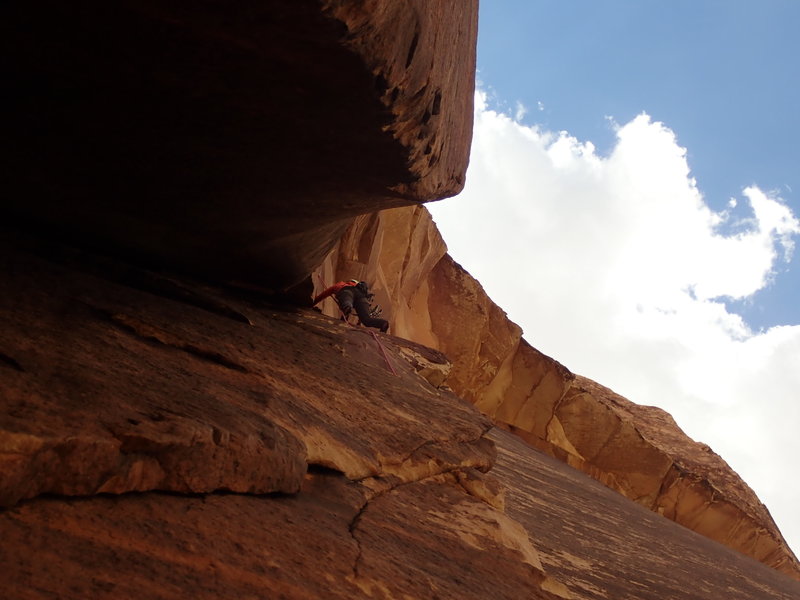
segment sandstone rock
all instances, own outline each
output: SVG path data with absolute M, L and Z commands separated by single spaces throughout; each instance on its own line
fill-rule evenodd
M 547 578 L 524 530 L 503 514 L 464 493 L 445 478 L 403 485 L 367 502 L 362 487 L 334 474 L 311 474 L 300 494 L 286 497 L 239 495 L 176 496 L 155 493 L 83 499 L 46 498 L 0 513 L 0 529 L 4 540 L 0 553 L 4 569 L 4 596 L 8 598 L 118 598 L 122 597 L 175 598 L 280 598 L 301 600 L 371 598 L 484 598 L 556 600 L 572 596 L 544 591 L 540 584 Z
M 38 499 L 0 513 L 0 526 L 4 539 L 0 554 L 4 569 L 4 597 L 9 598 L 187 598 L 285 598 L 289 599 L 358 598 L 361 593 L 351 580 L 359 546 L 348 530 L 349 521 L 355 515 L 362 496 L 339 478 L 329 477 L 326 486 L 317 485 L 314 492 L 278 497 L 228 494 L 193 497 L 155 493 L 75 499 L 63 498 Z
M 80 9 L 47 0 L 33 3 L 13 0 L 3 16 L 8 30 L 1 43 L 8 60 L 4 72 L 11 107 L 5 111 L 4 219 L 47 235 L 56 234 L 77 243 L 214 278 L 277 289 L 299 281 L 319 262 L 355 215 L 378 209 L 451 196 L 462 189 L 471 138 L 478 0 L 344 2 L 339 0 L 247 0 L 236 4 L 163 2 L 83 3 Z
M 214 422 L 240 427 L 260 415 L 260 423 L 276 422 L 307 446 L 317 440 L 319 460 L 343 471 L 352 464 L 374 461 L 377 473 L 363 478 L 312 465 L 295 494 L 157 491 L 80 496 L 37 496 L 0 511 L 0 550 L 5 598 L 113 598 L 139 596 L 159 598 L 281 597 L 291 600 L 342 598 L 518 598 L 591 600 L 614 597 L 648 600 L 692 597 L 790 600 L 799 592 L 798 582 L 656 515 L 499 430 L 488 432 L 501 452 L 493 472 L 505 488 L 469 465 L 488 468 L 495 459 L 484 432 L 488 424 L 472 407 L 421 379 L 397 347 L 406 342 L 380 335 L 399 376 L 393 376 L 365 333 L 311 311 L 283 312 L 254 299 L 184 280 L 167 287 L 162 279 L 139 276 L 132 280 L 152 284 L 145 290 L 128 286 L 113 265 L 60 251 L 54 264 L 47 248 L 37 244 L 23 252 L 7 240 L 2 248 L 4 289 L 0 345 L 4 380 L 23 380 L 2 395 L 5 432 L 25 425 L 7 405 L 39 381 L 66 381 L 45 410 L 31 399 L 28 427 L 48 425 L 54 436 L 72 426 L 93 431 L 82 410 L 95 410 L 104 423 L 131 412 L 142 395 L 151 411 L 192 417 L 197 427 Z M 200 479 L 218 468 L 175 426 L 173 442 L 183 439 L 189 452 L 169 445 L 158 457 L 177 451 L 193 476 Z M 89 373 L 88 356 L 102 348 L 106 368 Z M 320 399 L 303 392 L 311 385 L 326 391 Z M 125 321 L 104 319 L 106 314 L 127 315 Z M 336 408 L 319 418 L 327 403 Z
M 691 583 L 700 598 L 796 598 L 796 584 L 703 538 L 661 533 L 667 521 L 577 477 L 569 468 L 494 432 L 505 453 L 500 471 L 511 495 L 485 474 L 496 458 L 488 419 L 449 391 L 448 384 L 495 419 L 644 504 L 796 575 L 798 565 L 757 503 L 715 459 L 687 452 L 664 416 L 627 404 L 533 349 L 473 279 L 452 261 L 424 209 L 371 212 L 444 197 L 461 190 L 470 139 L 477 1 L 309 0 L 195 4 L 138 2 L 65 4 L 14 0 L 5 13 L 8 99 L 0 275 L 0 557 L 6 598 L 167 597 L 395 598 L 402 597 L 514 598 L 683 597 Z M 315 287 L 343 276 L 371 279 L 400 337 L 377 336 L 310 311 L 280 308 L 243 289 L 282 290 L 301 280 L 320 261 L 357 215 L 361 214 L 314 279 Z M 42 241 L 52 236 L 112 255 L 107 259 Z M 633 559 L 657 541 L 657 568 Z M 602 435 L 589 435 L 584 415 L 602 416 Z M 593 518 L 585 500 L 603 506 L 614 518 Z M 698 549 L 705 578 L 684 560 Z M 634 461 L 619 457 L 632 447 L 642 452 Z M 614 543 L 616 566 L 603 559 Z M 558 509 L 528 513 L 529 505 Z
M 483 474 L 494 461 L 494 445 L 484 435 L 491 425 L 472 405 L 420 378 L 403 340 L 382 335 L 378 337 L 396 374 L 391 373 L 372 335 L 311 311 L 280 310 L 252 297 L 166 275 L 154 276 L 82 253 L 6 235 L 1 243 L 0 348 L 4 386 L 0 398 L 0 560 L 5 598 L 233 597 L 332 598 L 569 598 L 565 586 L 546 574 L 525 530 L 500 511 L 502 490 Z M 409 342 L 415 356 L 424 350 Z M 429 349 L 430 361 L 442 358 Z
M 297 491 L 308 463 L 338 470 L 353 480 L 385 473 L 407 480 L 461 466 L 488 469 L 493 450 L 480 440 L 489 423 L 467 404 L 421 380 L 399 351 L 400 341 L 385 336 L 382 342 L 400 377 L 390 373 L 372 335 L 313 313 L 303 317 L 230 298 L 222 303 L 214 289 L 188 283 L 197 296 L 209 296 L 206 306 L 226 306 L 232 314 L 246 315 L 249 323 L 165 297 L 162 289 L 137 290 L 104 278 L 100 267 L 61 256 L 62 265 L 35 255 L 52 251 L 35 243 L 30 252 L 21 252 L 7 240 L 3 246 L 0 345 L 4 383 L 0 416 L 0 498 L 5 505 L 44 493 L 75 495 L 153 490 L 200 493 L 221 489 L 257 493 Z
M 591 380 L 578 376 L 554 411 L 552 419 L 559 423 L 562 437 L 540 438 L 523 429 L 511 428 L 523 438 L 585 472 L 638 503 L 690 529 L 741 552 L 800 580 L 797 560 L 780 533 L 766 508 L 751 489 L 722 458 L 705 445 L 694 441 L 684 434 L 669 414 L 655 407 L 637 405 Z
M 797 561 L 774 525 L 768 511 L 755 494 L 722 459 L 705 444 L 689 441 L 667 413 L 657 408 L 637 405 L 593 382 L 582 378 L 582 386 L 597 397 L 631 415 L 641 436 L 668 456 L 671 462 L 669 469 L 661 481 L 658 494 L 653 494 L 650 508 L 693 530 L 741 551 L 782 572 L 800 578 Z
M 446 254 L 446 247 L 426 209 L 418 206 L 388 210 L 358 217 L 313 277 L 319 291 L 325 282 L 353 277 L 370 281 L 395 334 L 435 347 L 453 363 L 444 384 L 477 406 L 486 415 L 540 449 L 581 470 L 633 500 L 689 528 L 755 558 L 793 577 L 800 578 L 800 566 L 769 514 L 752 491 L 720 457 L 686 436 L 666 413 L 655 408 L 636 405 L 588 379 L 578 376 L 534 348 L 522 337 L 522 332 L 486 294 L 479 283 Z M 323 309 L 333 316 L 335 308 L 331 300 Z
M 391 320 L 394 335 L 428 346 L 439 348 L 432 328 L 427 297 L 429 290 L 428 275 L 446 254 L 446 247 L 427 210 L 418 206 L 377 212 L 357 217 L 327 257 L 311 276 L 316 294 L 336 281 L 350 278 L 363 279 L 369 282 L 375 295 L 375 302 L 383 307 L 385 317 Z M 325 315 L 336 316 L 338 312 L 333 300 L 324 300 L 320 307 Z
M 547 573 L 565 585 L 575 599 L 596 600 L 623 598 L 642 600 L 686 599 L 703 600 L 734 598 L 742 600 L 791 600 L 800 596 L 799 582 L 721 544 L 661 517 L 553 458 L 534 451 L 517 436 L 495 429 L 489 435 L 498 445 L 498 460 L 491 473 L 508 487 L 506 498 L 506 513 L 525 527 Z
M 572 598 L 569 594 L 555 593 L 543 587 L 544 582 L 550 580 L 544 573 L 539 558 L 524 529 L 501 512 L 452 485 L 456 482 L 451 475 L 398 487 L 371 500 L 354 521 L 352 531 L 360 546 L 361 554 L 355 570 L 361 588 L 368 596 L 379 590 L 389 598 L 549 598 Z M 497 569 L 507 574 L 507 578 L 497 578 Z M 407 560 L 387 560 L 387 557 L 402 557 Z
M 368 0 L 356 3 L 345 0 L 323 0 L 324 10 L 347 27 L 346 46 L 358 55 L 374 76 L 381 95 L 381 101 L 392 113 L 389 129 L 408 154 L 408 168 L 413 177 L 408 184 L 401 183 L 391 191 L 418 200 L 438 199 L 454 195 L 462 190 L 472 131 L 471 118 L 474 92 L 475 48 L 477 29 L 477 0 L 446 0 L 433 3 L 423 0 L 398 3 L 392 0 Z
M 471 406 L 419 376 L 400 339 L 378 335 L 398 376 L 391 374 L 371 335 L 313 311 L 282 311 L 248 296 L 166 275 L 154 276 L 57 247 L 7 236 L 2 245 L 0 349 L 3 358 L 2 429 L 5 450 L 26 434 L 56 444 L 82 436 L 95 444 L 93 453 L 82 453 L 65 443 L 48 456 L 37 457 L 41 446 L 18 444 L 0 455 L 0 481 L 7 506 L 0 511 L 0 561 L 4 566 L 4 592 L 8 598 L 163 597 L 263 597 L 265 591 L 288 599 L 394 597 L 524 598 L 684 598 L 674 590 L 700 585 L 699 597 L 792 598 L 797 583 L 748 560 L 681 528 L 664 531 L 665 520 L 602 487 L 592 488 L 565 464 L 550 462 L 535 450 L 492 432 L 503 452 L 497 481 L 480 473 L 493 465 L 494 451 L 485 435 L 490 423 Z M 234 444 L 249 431 L 272 431 L 281 444 L 261 436 L 260 445 Z M 158 466 L 160 477 L 136 475 L 135 460 Z M 685 558 L 697 555 L 706 572 L 700 579 Z M 24 462 L 29 466 L 24 477 L 13 476 Z M 657 562 L 647 544 L 657 544 Z

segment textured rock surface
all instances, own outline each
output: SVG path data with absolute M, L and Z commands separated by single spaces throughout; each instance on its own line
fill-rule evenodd
M 563 586 L 545 574 L 524 530 L 503 514 L 500 489 L 482 474 L 493 463 L 494 445 L 483 436 L 491 425 L 472 406 L 450 393 L 438 390 L 417 373 L 422 356 L 428 368 L 443 359 L 434 351 L 387 336 L 380 336 L 396 376 L 389 371 L 372 335 L 310 311 L 286 312 L 211 288 L 38 243 L 7 236 L 2 245 L 0 351 L 3 382 L 0 417 L 0 527 L 4 598 L 201 597 L 278 597 L 298 599 L 375 597 L 558 598 Z
M 706 445 L 692 441 L 680 429 L 669 414 L 658 408 L 638 405 L 587 378 L 578 377 L 552 414 L 570 448 L 568 452 L 554 439 L 549 450 L 570 464 L 589 473 L 629 498 L 699 533 L 744 553 L 783 572 L 800 578 L 796 560 L 774 524 L 768 511 L 753 492 L 723 460 Z M 533 440 L 531 435 L 520 431 L 522 438 Z
M 369 334 L 309 310 L 281 310 L 248 296 L 40 244 L 6 236 L 2 243 L 0 366 L 3 378 L 0 442 L 0 479 L 6 506 L 0 509 L 0 553 L 4 598 L 283 598 L 289 600 L 340 598 L 596 599 L 742 598 L 788 600 L 796 597 L 800 584 L 644 509 L 505 432 L 494 430 L 473 406 L 422 378 L 420 365 L 442 365 L 442 355 L 388 335 L 379 336 L 397 376 L 392 375 Z M 82 454 L 63 444 L 22 477 L 8 476 L 64 440 L 80 437 L 99 451 Z M 252 432 L 256 443 L 235 443 Z M 37 443 L 18 445 L 21 435 Z
M 42 493 L 83 495 L 100 492 L 120 493 L 153 489 L 181 492 L 207 492 L 219 489 L 256 493 L 297 491 L 307 463 L 335 469 L 354 479 L 390 473 L 404 480 L 434 474 L 460 452 L 463 465 L 488 468 L 490 457 L 481 436 L 489 425 L 469 404 L 443 394 L 416 376 L 416 367 L 394 349 L 393 368 L 399 373 L 415 374 L 412 379 L 393 377 L 368 332 L 337 325 L 314 313 L 303 318 L 293 314 L 218 300 L 214 292 L 136 270 L 117 270 L 113 264 L 76 262 L 55 263 L 4 247 L 1 343 L 4 377 L 2 424 L 3 474 L 0 496 L 6 505 Z M 349 361 L 320 361 L 320 352 Z M 376 376 L 367 379 L 363 369 L 377 367 Z M 32 253 L 50 251 L 34 243 Z M 105 276 L 119 281 L 106 286 Z M 198 464 L 206 465 L 200 474 L 195 473 Z M 136 293 L 125 282 L 144 290 Z M 176 290 L 185 290 L 183 302 Z M 432 417 L 448 413 L 447 420 Z
M 402 4 L 392 0 L 367 0 L 360 2 L 345 0 L 322 0 L 325 12 L 344 24 L 347 29 L 346 46 L 359 56 L 375 78 L 381 101 L 393 114 L 388 128 L 408 153 L 408 169 L 412 176 L 410 183 L 397 185 L 392 191 L 417 200 L 437 199 L 457 194 L 463 186 L 471 136 L 477 25 L 477 0 L 411 0 Z
M 7 30 L 0 43 L 7 57 L 4 74 L 11 106 L 4 113 L 4 215 L 30 227 L 162 266 L 166 264 L 216 278 L 275 288 L 299 281 L 322 259 L 354 215 L 374 210 L 454 195 L 462 188 L 471 137 L 478 0 L 371 0 L 357 3 L 338 0 L 244 0 L 234 6 L 216 2 L 83 2 L 79 8 L 48 0 L 12 1 L 3 15 Z
M 569 596 L 552 578 L 546 578 L 525 531 L 503 514 L 446 481 L 431 480 L 399 487 L 367 502 L 364 487 L 334 475 L 309 475 L 301 493 L 290 497 L 223 495 L 188 497 L 156 493 L 83 499 L 45 498 L 0 513 L 0 527 L 4 541 L 0 553 L 4 569 L 4 598 L 186 598 L 278 598 L 302 600 L 338 598 L 484 598 L 557 600 Z M 559 595 L 549 593 L 542 586 L 561 590 Z
M 796 598 L 793 581 L 687 532 L 604 488 L 593 487 L 571 469 L 498 432 L 506 490 L 486 472 L 496 460 L 489 419 L 441 384 L 450 385 L 494 419 L 657 511 L 745 549 L 791 574 L 797 566 L 753 497 L 729 491 L 739 480 L 720 472 L 714 455 L 686 453 L 665 415 L 628 404 L 534 350 L 470 276 L 449 259 L 426 210 L 369 211 L 450 196 L 462 188 L 470 138 L 477 0 L 247 0 L 231 5 L 214 2 L 13 2 L 4 13 L 7 99 L 0 257 L 0 552 L 3 597 L 14 598 L 427 598 L 685 598 L 701 582 L 699 598 Z M 308 276 L 357 215 L 361 215 L 313 280 L 316 287 L 344 275 L 372 280 L 400 338 L 370 333 L 308 310 L 281 308 L 243 290 L 279 291 Z M 706 577 L 684 561 L 697 548 Z M 645 561 L 648 539 L 663 560 Z M 643 454 L 634 461 L 621 457 L 632 445 Z M 602 423 L 598 431 L 586 429 L 586 414 Z M 67 239 L 82 251 L 42 240 Z
M 1 246 L 0 367 L 4 381 L 0 401 L 0 560 L 5 598 L 201 597 L 366 598 L 566 598 L 564 585 L 546 575 L 525 531 L 502 512 L 502 493 L 483 473 L 494 463 L 494 445 L 484 435 L 491 425 L 471 404 L 435 387 L 417 373 L 423 356 L 428 366 L 440 363 L 441 355 L 387 335 L 379 337 L 396 375 L 392 375 L 371 334 L 311 311 L 282 311 L 255 299 L 55 247 L 6 235 Z
M 494 429 L 489 436 L 497 442 L 498 460 L 491 473 L 508 486 L 506 509 L 509 516 L 517 520 L 526 528 L 546 570 L 559 581 L 563 581 L 574 598 L 593 600 L 617 599 L 658 600 L 670 599 L 715 600 L 734 598 L 741 600 L 791 600 L 800 597 L 800 583 L 754 560 L 653 513 L 550 457 L 533 451 L 517 437 Z
M 521 337 L 522 332 L 486 294 L 480 284 L 446 254 L 446 248 L 426 208 L 419 206 L 384 211 L 358 217 L 313 277 L 318 289 L 324 282 L 353 277 L 370 281 L 395 334 L 432 346 L 446 355 L 454 363 L 445 384 L 493 419 L 538 448 L 587 473 L 631 499 L 687 527 L 800 579 L 800 566 L 767 511 L 749 487 L 706 445 L 694 442 L 680 430 L 669 415 L 656 408 L 640 406 L 587 379 L 571 373 L 567 368 L 536 350 Z M 336 306 L 328 300 L 323 309 L 333 316 Z

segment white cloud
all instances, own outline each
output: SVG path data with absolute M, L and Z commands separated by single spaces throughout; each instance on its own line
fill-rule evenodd
M 710 445 L 732 465 L 767 505 L 792 546 L 800 551 L 800 487 L 794 479 L 795 459 L 800 453 L 798 393 L 800 386 L 800 325 L 753 333 L 739 316 L 728 312 L 719 297 L 745 299 L 772 281 L 777 260 L 789 260 L 800 223 L 776 194 L 748 186 L 730 205 L 745 203 L 753 212 L 746 222 L 732 223 L 730 212 L 714 212 L 705 203 L 690 172 L 685 151 L 668 128 L 643 114 L 616 129 L 617 143 L 608 156 L 599 156 L 590 142 L 581 142 L 565 132 L 555 133 L 527 126 L 488 107 L 485 93 L 476 95 L 475 133 L 466 189 L 458 198 L 429 206 L 454 257 L 481 282 L 495 301 L 524 329 L 527 341 L 578 373 L 588 376 L 639 403 L 657 405 L 669 411 L 689 435 Z M 721 234 L 722 225 L 732 226 L 733 234 Z
M 521 122 L 527 113 L 526 107 L 519 101 L 516 102 L 515 116 L 514 118 L 516 122 Z

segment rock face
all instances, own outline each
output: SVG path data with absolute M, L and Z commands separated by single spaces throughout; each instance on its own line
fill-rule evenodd
M 112 271 L 106 276 L 123 283 L 131 282 L 148 292 L 138 294 L 126 285 L 105 285 L 94 276 L 71 267 L 26 259 L 7 249 L 14 258 L 4 271 L 2 351 L 4 357 L 3 482 L 0 498 L 5 506 L 45 493 L 79 495 L 157 490 L 184 493 L 203 493 L 221 490 L 243 493 L 298 492 L 309 464 L 336 470 L 353 480 L 390 474 L 402 480 L 438 473 L 438 455 L 447 456 L 456 444 L 468 449 L 465 466 L 488 469 L 491 445 L 480 440 L 489 424 L 465 403 L 453 404 L 429 385 L 392 377 L 375 348 L 375 340 L 363 330 L 332 331 L 328 319 L 241 308 L 210 293 L 136 270 Z M 326 363 L 304 348 L 304 331 L 327 353 L 351 360 Z M 365 365 L 379 366 L 384 382 L 368 381 L 361 373 Z M 395 414 L 391 423 L 379 424 L 388 405 Z M 404 360 L 393 369 L 415 373 L 415 368 Z M 371 438 L 357 442 L 365 425 L 370 424 Z M 101 274 L 108 264 L 90 264 L 86 269 Z M 433 419 L 447 403 L 449 420 Z M 182 294 L 190 303 L 166 301 Z M 431 424 L 423 430 L 416 427 L 419 422 Z
M 785 542 L 767 510 L 754 493 L 723 460 L 705 444 L 694 442 L 681 431 L 670 415 L 658 408 L 638 405 L 587 378 L 577 377 L 553 412 L 553 422 L 558 424 L 557 435 L 543 441 L 530 431 L 509 427 L 534 445 L 584 471 L 636 502 L 683 525 L 694 531 L 750 556 L 799 580 L 800 572 L 796 558 Z
M 737 522 L 728 544 L 751 544 L 752 553 L 795 575 L 772 523 L 761 519 L 757 504 L 711 453 L 691 453 L 662 413 L 647 412 L 580 378 L 529 346 L 474 280 L 449 259 L 427 212 L 419 209 L 374 212 L 452 195 L 462 188 L 470 139 L 477 0 L 269 0 L 222 3 L 139 2 L 62 4 L 13 1 L 5 12 L 8 100 L 0 240 L 0 554 L 3 598 L 368 598 L 564 599 L 692 597 L 788 600 L 800 596 L 799 583 L 674 524 L 522 442 L 521 435 L 663 514 L 703 529 L 713 509 L 720 518 L 709 535 Z M 276 292 L 304 280 L 337 242 L 338 249 L 312 278 L 318 288 L 344 273 L 374 281 L 397 336 L 369 332 L 307 308 L 277 304 Z M 647 461 L 619 460 L 634 439 Z M 601 431 L 586 430 L 585 415 L 603 415 Z M 709 504 L 703 490 L 710 486 L 727 505 Z M 658 561 L 641 560 L 650 542 L 657 548 Z M 495 422 L 517 430 L 519 437 L 494 429 Z M 766 529 L 761 538 L 750 535 L 753 521 Z M 686 558 L 695 555 L 705 577 Z
M 371 0 L 357 3 L 338 0 L 246 0 L 231 6 L 214 2 L 84 2 L 79 9 L 55 1 L 12 1 L 3 16 L 8 30 L 1 43 L 8 60 L 4 74 L 11 105 L 4 113 L 4 220 L 161 267 L 166 265 L 209 277 L 280 289 L 301 280 L 322 259 L 354 215 L 379 209 L 450 196 L 462 189 L 471 138 L 478 0 Z
M 599 480 L 634 501 L 677 522 L 800 580 L 800 566 L 765 508 L 752 491 L 716 453 L 686 436 L 669 415 L 656 408 L 637 405 L 588 379 L 572 374 L 568 369 L 530 346 L 522 337 L 522 330 L 487 296 L 480 285 L 446 254 L 446 247 L 426 209 L 420 206 L 389 210 L 357 218 L 313 278 L 319 288 L 325 282 L 354 277 L 372 282 L 377 302 L 381 304 L 395 334 L 429 345 L 444 353 L 454 362 L 446 384 L 496 422 L 540 449 Z M 329 315 L 335 315 L 335 305 L 329 299 L 323 307 Z
M 0 560 L 5 598 L 284 598 L 288 600 L 343 598 L 596 599 L 614 597 L 651 600 L 667 598 L 789 600 L 800 594 L 800 583 L 650 512 L 492 425 L 472 405 L 421 377 L 444 359 L 436 352 L 392 336 L 377 334 L 386 359 L 369 333 L 307 309 L 280 309 L 259 298 L 163 273 L 157 274 L 48 244 L 6 236 L 1 245 L 0 366 L 4 382 L 0 423 Z
M 634 598 L 642 600 L 748 598 L 763 600 L 795 598 L 800 590 L 800 583 L 742 554 L 665 519 L 568 467 L 562 462 L 530 449 L 519 437 L 494 429 L 488 436 L 497 443 L 498 457 L 492 472 L 508 489 L 506 500 L 507 514 L 521 523 L 528 532 L 546 570 L 559 581 L 563 581 L 574 598 L 597 600 Z
M 494 445 L 485 435 L 492 425 L 467 402 L 435 387 L 417 373 L 421 358 L 434 365 L 443 357 L 397 338 L 379 336 L 385 359 L 373 335 L 311 311 L 286 311 L 247 297 L 7 235 L 2 245 L 0 347 L 3 388 L 0 416 L 0 526 L 4 597 L 127 597 L 144 593 L 149 597 L 263 597 L 264 590 L 283 598 L 439 597 L 558 598 L 563 586 L 546 575 L 524 529 L 504 514 L 499 487 L 483 475 L 494 462 Z

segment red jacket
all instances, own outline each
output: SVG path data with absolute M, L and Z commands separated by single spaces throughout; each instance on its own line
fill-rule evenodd
M 351 280 L 339 282 L 331 286 L 322 292 L 314 298 L 313 305 L 315 305 L 324 299 L 339 292 L 341 290 L 346 287 L 351 287 L 357 285 L 358 281 Z

